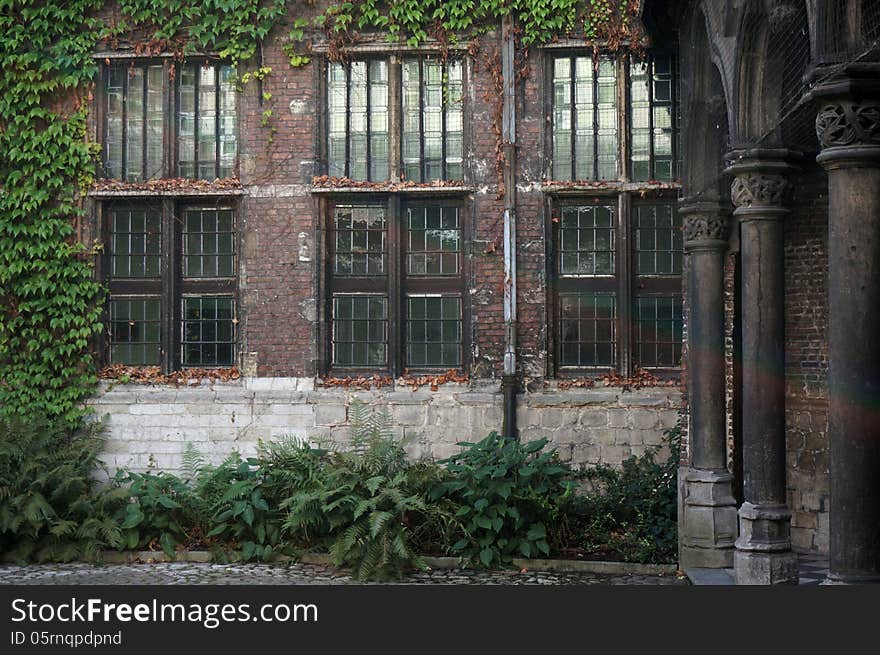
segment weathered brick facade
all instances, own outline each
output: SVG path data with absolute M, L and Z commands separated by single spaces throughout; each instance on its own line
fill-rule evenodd
M 442 458 L 452 453 L 456 442 L 476 440 L 502 427 L 501 377 L 505 338 L 502 233 L 504 203 L 499 178 L 500 93 L 498 83 L 500 31 L 488 31 L 459 53 L 464 61 L 464 188 L 347 189 L 347 197 L 443 197 L 457 200 L 468 217 L 464 243 L 465 367 L 471 381 L 412 391 L 404 384 L 370 391 L 346 391 L 320 387 L 328 356 L 322 334 L 328 299 L 324 273 L 328 244 L 326 201 L 339 192 L 312 183 L 328 170 L 322 148 L 327 110 L 324 94 L 327 59 L 319 47 L 308 65 L 293 68 L 282 49 L 283 30 L 277 29 L 264 41 L 260 65 L 273 71 L 261 83 L 250 82 L 239 92 L 237 169 L 242 195 L 228 198 L 237 209 L 237 323 L 236 362 L 243 376 L 240 381 L 180 388 L 106 384 L 93 403 L 99 414 L 109 414 L 108 462 L 111 466 L 178 468 L 185 443 L 190 442 L 215 461 L 234 449 L 252 453 L 259 441 L 287 436 L 314 441 L 347 442 L 350 403 L 355 399 L 388 409 L 412 456 Z M 530 48 L 517 87 L 516 199 L 518 371 L 522 387 L 518 396 L 517 421 L 523 440 L 547 436 L 564 459 L 577 465 L 612 464 L 662 444 L 663 432 L 675 426 L 684 403 L 683 384 L 631 389 L 627 386 L 565 389 L 556 375 L 552 342 L 554 319 L 549 308 L 551 233 L 548 126 L 551 119 L 547 63 L 554 49 Z M 785 221 L 785 306 L 787 481 L 793 547 L 827 552 L 828 540 L 826 268 L 827 220 L 824 173 L 812 165 L 799 177 L 791 216 Z M 741 476 L 740 463 L 737 288 L 738 242 L 734 236 L 725 257 L 725 349 L 728 467 Z M 663 193 L 671 200 L 680 189 L 678 180 L 664 186 L 651 183 L 632 190 L 634 197 Z M 351 52 L 401 54 L 407 50 L 367 38 Z M 96 219 L 109 194 L 95 193 L 90 201 Z M 605 190 L 583 184 L 579 192 L 591 201 Z M 186 189 L 163 193 L 170 197 L 199 197 Z M 94 120 L 93 136 L 100 141 L 100 120 Z M 127 196 L 135 200 L 144 194 L 133 189 Z

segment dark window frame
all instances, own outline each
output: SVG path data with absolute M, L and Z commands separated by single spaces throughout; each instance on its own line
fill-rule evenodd
M 383 60 L 387 65 L 388 95 L 388 180 L 396 181 L 404 179 L 405 165 L 403 155 L 404 140 L 403 89 L 403 61 L 416 58 L 420 65 L 420 180 L 408 180 L 424 184 L 426 174 L 424 120 L 424 62 L 429 59 L 447 63 L 454 60 L 461 63 L 462 91 L 461 101 L 462 123 L 462 178 L 451 179 L 447 177 L 447 129 L 446 92 L 444 88 L 444 110 L 442 114 L 442 155 L 443 181 L 464 181 L 468 176 L 467 164 L 465 155 L 467 144 L 467 126 L 469 122 L 469 104 L 466 100 L 468 79 L 467 56 L 462 52 L 445 58 L 439 53 L 411 52 L 382 53 L 366 52 L 352 54 L 350 58 L 344 61 L 323 60 L 319 73 L 319 96 L 322 102 L 323 119 L 319 121 L 317 143 L 323 175 L 331 175 L 330 149 L 330 90 L 329 79 L 332 65 L 337 64 L 345 66 L 346 80 L 346 106 L 345 111 L 346 131 L 346 153 L 342 177 L 351 179 L 350 134 L 350 101 L 351 79 L 350 64 L 355 61 L 367 63 L 367 144 L 366 181 L 375 182 L 387 181 L 372 179 L 370 150 L 371 146 L 370 123 L 371 119 L 369 78 L 370 62 Z
M 336 377 L 386 375 L 396 378 L 405 373 L 420 374 L 439 374 L 452 368 L 466 372 L 470 366 L 470 306 L 466 286 L 468 271 L 468 250 L 470 246 L 471 212 L 463 194 L 424 197 L 420 194 L 403 194 L 358 193 L 354 194 L 336 194 L 318 199 L 321 218 L 321 250 L 324 254 L 319 281 L 319 296 L 324 304 L 319 319 L 320 363 L 319 375 Z M 387 300 L 387 360 L 385 366 L 347 367 L 333 364 L 333 299 L 336 294 L 383 295 Z M 460 364 L 456 366 L 407 366 L 406 338 L 407 320 L 407 297 L 411 296 L 438 295 L 460 297 Z M 334 213 L 336 206 L 363 205 L 383 206 L 386 211 L 386 273 L 380 276 L 334 276 Z M 457 275 L 429 276 L 407 275 L 406 210 L 410 207 L 455 207 L 458 211 L 460 236 L 458 256 L 459 270 Z
M 546 210 L 551 219 L 547 237 L 547 249 L 548 279 L 554 281 L 548 287 L 548 317 L 552 327 L 550 331 L 552 368 L 556 376 L 572 377 L 595 376 L 615 372 L 628 377 L 639 369 L 646 370 L 661 379 L 670 379 L 681 375 L 681 366 L 642 366 L 638 360 L 636 300 L 641 297 L 662 297 L 673 296 L 682 300 L 682 275 L 641 275 L 638 271 L 636 238 L 638 207 L 657 205 L 670 206 L 675 217 L 677 211 L 675 191 L 656 191 L 643 199 L 638 192 L 578 194 L 561 194 L 548 197 Z M 615 338 L 616 360 L 612 366 L 585 366 L 563 365 L 561 329 L 561 295 L 567 293 L 591 293 L 614 293 L 616 300 L 616 331 Z M 562 207 L 608 205 L 614 207 L 615 247 L 615 275 L 577 277 L 561 275 L 559 271 L 559 247 Z
M 116 299 L 158 298 L 161 302 L 160 310 L 161 344 L 159 367 L 164 374 L 185 368 L 219 368 L 237 366 L 239 341 L 238 316 L 240 309 L 238 286 L 240 251 L 238 224 L 240 213 L 238 201 L 228 198 L 194 197 L 128 198 L 103 202 L 99 207 L 100 221 L 106 244 L 99 263 L 101 276 L 107 284 L 109 300 L 104 315 L 109 317 L 109 303 Z M 232 302 L 232 361 L 227 364 L 190 365 L 183 362 L 183 332 L 185 299 L 192 297 L 219 297 L 230 298 Z M 186 211 L 198 211 L 231 210 L 233 223 L 232 240 L 234 250 L 231 276 L 201 277 L 183 277 L 184 242 L 184 218 Z M 161 230 L 160 273 L 156 278 L 114 278 L 112 272 L 112 250 L 113 216 L 115 211 L 150 211 L 159 213 Z M 108 326 L 101 353 L 102 364 L 113 364 L 110 351 L 111 339 L 110 327 Z
M 187 179 L 204 179 L 210 182 L 220 177 L 221 161 L 219 70 L 231 64 L 214 57 L 201 57 L 189 59 L 182 63 L 173 61 L 166 57 L 121 57 L 101 66 L 97 93 L 96 114 L 97 128 L 101 143 L 101 173 L 107 176 L 110 143 L 107 106 L 108 98 L 107 90 L 111 69 L 146 68 L 159 65 L 163 67 L 162 103 L 164 119 L 162 151 L 162 164 L 160 174 L 151 178 L 144 176 L 137 183 L 153 179 L 180 178 L 179 152 L 180 146 L 180 75 L 182 66 L 194 66 L 198 68 L 213 66 L 217 72 L 215 76 L 215 133 L 214 140 L 215 158 L 214 175 L 210 177 L 192 177 Z M 236 177 L 239 168 L 241 103 L 237 92 L 234 107 L 236 150 L 229 176 Z M 121 176 L 110 178 L 125 181 L 128 145 L 125 119 L 123 116 Z M 196 169 L 194 174 L 198 174 L 198 117 L 196 117 L 196 127 L 194 135 L 194 150 Z M 143 147 L 143 167 L 146 174 L 147 151 Z M 143 130 L 144 146 L 147 139 L 146 123 Z M 128 74 L 125 78 L 127 87 Z

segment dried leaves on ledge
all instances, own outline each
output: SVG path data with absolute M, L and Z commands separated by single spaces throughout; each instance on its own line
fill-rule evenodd
M 98 373 L 98 379 L 129 383 L 155 384 L 190 385 L 200 384 L 204 381 L 211 383 L 234 381 L 240 378 L 239 370 L 235 367 L 225 368 L 194 368 L 184 369 L 167 374 L 162 374 L 159 366 L 128 366 L 117 364 L 104 367 Z
M 469 376 L 465 373 L 459 373 L 456 369 L 451 369 L 442 374 L 436 375 L 424 375 L 412 377 L 407 370 L 398 380 L 398 383 L 410 386 L 412 391 L 416 391 L 423 386 L 430 386 L 431 391 L 437 391 L 439 386 L 448 382 L 465 383 L 469 382 Z
M 338 387 L 348 389 L 352 389 L 369 390 L 373 388 L 380 388 L 390 386 L 393 382 L 392 378 L 386 376 L 375 375 L 371 376 L 353 377 L 349 376 L 342 378 L 328 376 L 320 378 L 320 386 L 329 388 Z
M 98 179 L 92 184 L 91 192 L 115 192 L 134 191 L 158 193 L 163 192 L 193 192 L 197 193 L 237 190 L 244 188 L 238 178 L 230 177 L 211 181 L 198 179 L 176 178 L 166 178 L 150 180 L 139 182 L 127 182 L 115 179 Z
M 604 387 L 620 387 L 626 389 L 639 389 L 643 387 L 675 387 L 681 385 L 681 380 L 677 378 L 662 379 L 656 376 L 647 370 L 640 369 L 631 375 L 626 377 L 622 376 L 615 371 L 603 375 L 597 378 L 560 379 L 556 386 L 560 391 L 572 388 L 593 388 L 599 384 Z

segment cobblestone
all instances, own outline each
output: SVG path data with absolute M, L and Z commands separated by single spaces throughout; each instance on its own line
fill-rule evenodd
M 211 564 L 179 563 L 108 564 L 101 565 L 80 563 L 41 565 L 0 565 L 0 585 L 297 585 L 343 585 L 364 584 L 351 579 L 346 571 L 320 565 L 296 563 L 284 564 Z M 412 573 L 392 584 L 414 585 L 688 585 L 688 581 L 673 575 L 603 575 L 588 573 L 573 573 L 526 571 L 482 571 L 466 569 L 439 569 Z

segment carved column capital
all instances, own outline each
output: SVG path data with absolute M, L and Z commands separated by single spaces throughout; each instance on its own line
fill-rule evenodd
M 823 148 L 846 146 L 873 145 L 880 145 L 880 102 L 859 102 L 841 100 L 824 104 L 820 108 L 815 122 L 817 136 Z
M 760 172 L 745 172 L 734 177 L 731 186 L 731 200 L 736 207 L 768 206 L 779 206 L 784 205 L 791 187 L 786 176 L 779 174 Z
M 732 151 L 727 157 L 730 164 L 725 172 L 733 176 L 731 184 L 731 200 L 736 209 L 734 213 L 742 220 L 751 220 L 762 219 L 769 220 L 781 218 L 787 211 L 786 207 L 792 190 L 790 174 L 798 169 L 791 163 L 798 155 L 791 151 L 784 149 L 753 148 L 755 149 Z
M 816 133 L 822 150 L 816 160 L 829 170 L 852 167 L 880 167 L 880 64 L 864 62 L 829 71 L 818 68 L 815 74 L 816 85 L 810 93 L 818 108 L 815 124 Z
M 679 213 L 682 217 L 683 241 L 685 250 L 703 249 L 716 249 L 721 250 L 726 247 L 729 231 L 728 218 L 719 202 L 710 200 L 695 200 L 686 198 L 679 202 Z

